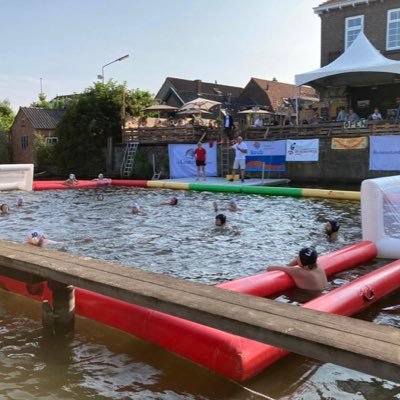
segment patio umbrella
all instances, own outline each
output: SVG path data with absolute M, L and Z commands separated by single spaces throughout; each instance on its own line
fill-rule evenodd
M 255 111 L 251 109 L 249 110 L 244 110 L 237 113 L 240 114 L 274 114 L 274 113 L 269 111 L 263 110 L 261 110 Z
M 161 104 L 157 104 L 148 107 L 143 110 L 148 111 L 157 111 L 174 112 L 178 110 L 178 108 L 167 105 Z
M 222 104 L 221 102 L 210 100 L 203 98 L 200 97 L 198 98 L 188 102 L 181 106 L 180 110 L 189 109 L 199 108 L 206 111 L 210 110 L 211 108 L 216 106 Z
M 179 115 L 184 115 L 201 114 L 212 114 L 211 112 L 204 110 L 203 110 L 199 108 L 187 108 L 189 109 L 184 109 L 176 113 Z

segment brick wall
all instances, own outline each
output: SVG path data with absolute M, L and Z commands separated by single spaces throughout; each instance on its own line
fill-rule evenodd
M 14 163 L 33 163 L 33 144 L 35 136 L 35 131 L 32 125 L 23 112 L 19 111 L 16 117 L 12 128 L 11 135 L 12 157 Z M 21 138 L 25 135 L 28 139 L 27 147 L 22 149 Z
M 386 57 L 391 59 L 400 60 L 400 50 L 396 51 L 386 51 L 387 12 L 388 10 L 400 8 L 400 4 L 399 0 L 387 0 L 383 1 L 373 1 L 367 4 L 362 4 L 351 7 L 351 6 L 340 9 L 334 9 L 320 15 L 321 19 L 321 66 L 325 66 L 331 62 L 341 54 L 343 53 L 345 44 L 345 18 L 360 15 L 364 15 L 364 32 L 373 45 Z

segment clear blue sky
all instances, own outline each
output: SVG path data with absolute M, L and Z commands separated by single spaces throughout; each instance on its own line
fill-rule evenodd
M 294 75 L 318 68 L 320 63 L 320 19 L 312 10 L 323 0 L 84 0 L 0 0 L 1 24 L 0 100 L 9 99 L 14 110 L 21 106 L 26 106 L 38 98 L 41 77 L 43 91 L 49 99 L 59 95 L 82 91 L 96 81 L 103 65 L 125 54 L 131 54 L 128 59 L 113 64 L 105 68 L 105 79 L 113 78 L 120 83 L 126 81 L 130 89 L 137 88 L 156 93 L 167 76 L 205 81 L 244 87 L 251 77 L 270 79 L 274 77 L 283 82 L 294 83 Z

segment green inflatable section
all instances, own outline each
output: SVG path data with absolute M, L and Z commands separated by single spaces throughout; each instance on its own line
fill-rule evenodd
M 283 196 L 302 197 L 302 189 L 298 188 L 281 187 L 251 186 L 242 186 L 242 192 L 248 194 L 272 195 L 277 196 Z
M 242 186 L 238 185 L 212 185 L 196 183 L 190 183 L 189 186 L 189 190 L 201 191 L 220 192 L 227 192 L 238 193 L 242 192 Z

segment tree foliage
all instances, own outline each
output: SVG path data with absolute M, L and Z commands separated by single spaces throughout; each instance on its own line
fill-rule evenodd
M 132 91 L 126 89 L 126 85 L 118 84 L 111 80 L 104 84 L 99 82 L 95 83 L 81 94 L 77 96 L 68 104 L 65 115 L 57 128 L 56 133 L 59 139 L 55 149 L 57 156 L 57 163 L 61 173 L 73 172 L 81 176 L 93 175 L 104 169 L 105 165 L 104 149 L 106 148 L 108 138 L 113 138 L 114 143 L 121 143 L 121 126 L 125 115 L 139 115 L 145 107 L 155 103 L 150 93 L 136 89 Z
M 2 101 L 0 101 L 0 131 L 2 131 L 6 132 L 10 131 L 12 125 L 15 117 L 15 115 L 13 111 L 10 106 L 10 102 L 6 99 Z
M 34 147 L 35 155 L 39 165 L 50 165 L 54 164 L 55 153 L 54 150 L 54 145 L 46 141 L 46 138 L 41 134 L 37 134 L 34 143 Z
M 44 108 L 48 109 L 52 108 L 50 102 L 47 101 L 46 96 L 42 91 L 38 96 L 39 100 L 39 101 L 30 103 L 30 107 L 33 107 Z

